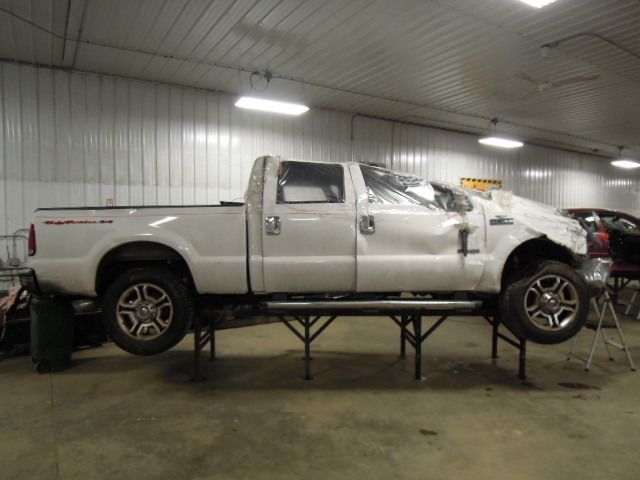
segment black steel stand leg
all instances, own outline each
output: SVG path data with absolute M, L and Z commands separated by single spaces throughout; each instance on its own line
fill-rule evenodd
M 526 380 L 527 376 L 526 375 L 526 340 L 519 340 L 519 369 L 518 378 L 521 380 Z
M 500 317 L 495 316 L 497 317 L 493 317 L 492 326 L 492 349 L 491 358 L 494 359 L 500 358 L 498 356 L 498 336 L 499 328 L 501 321 Z
M 201 373 L 201 367 L 200 358 L 202 346 L 201 341 L 202 329 L 202 325 L 200 317 L 197 314 L 194 319 L 194 359 L 193 374 L 191 378 L 191 382 L 200 382 L 204 380 L 204 377 Z
M 215 321 L 211 323 L 210 330 L 211 328 L 210 337 L 210 361 L 213 361 L 216 357 L 216 327 L 216 323 Z
M 304 380 L 312 380 L 310 363 L 311 359 L 310 357 L 311 337 L 310 332 L 311 326 L 311 322 L 310 317 L 306 316 L 303 320 L 304 330 L 305 357 L 305 371 Z
M 526 380 L 526 340 L 519 339 L 511 330 L 507 324 L 504 325 L 507 330 L 513 335 L 513 339 L 501 333 L 499 329 L 502 324 L 502 320 L 498 312 L 492 317 L 484 316 L 485 320 L 492 325 L 492 360 L 495 361 L 498 357 L 498 344 L 500 339 L 519 350 L 519 363 L 518 378 L 522 380 Z
M 401 330 L 400 343 L 400 358 L 406 358 L 406 327 L 408 323 L 408 318 L 406 315 L 402 315 L 404 316 L 401 316 L 401 327 L 400 332 Z
M 422 317 L 419 315 L 414 315 L 411 320 L 413 324 L 415 343 L 415 380 L 423 380 L 422 371 Z

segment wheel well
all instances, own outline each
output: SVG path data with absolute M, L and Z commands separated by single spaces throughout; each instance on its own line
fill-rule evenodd
M 108 252 L 102 259 L 97 269 L 95 286 L 98 295 L 102 295 L 112 282 L 122 273 L 133 268 L 154 266 L 164 268 L 173 272 L 193 289 L 194 283 L 190 270 L 184 258 L 174 249 L 165 245 L 153 242 L 140 241 L 128 243 L 117 247 Z
M 504 286 L 505 282 L 513 273 L 526 267 L 534 262 L 542 260 L 555 260 L 572 266 L 576 266 L 576 259 L 570 250 L 544 237 L 534 239 L 529 240 L 520 245 L 509 255 L 502 274 L 502 285 Z

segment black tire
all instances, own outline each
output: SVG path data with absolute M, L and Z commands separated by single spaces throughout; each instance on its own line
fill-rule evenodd
M 589 296 L 586 282 L 582 276 L 568 265 L 557 261 L 541 261 L 533 264 L 508 278 L 500 297 L 500 312 L 505 323 L 518 338 L 542 344 L 555 344 L 564 342 L 576 335 L 586 322 L 589 311 Z
M 192 322 L 194 311 L 193 299 L 189 288 L 169 271 L 159 268 L 138 268 L 127 271 L 118 277 L 108 289 L 103 299 L 103 325 L 110 338 L 122 349 L 135 355 L 152 355 L 164 352 L 177 344 L 186 334 Z

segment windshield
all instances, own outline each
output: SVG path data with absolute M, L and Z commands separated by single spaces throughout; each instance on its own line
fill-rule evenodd
M 389 171 L 384 169 L 365 165 L 360 165 L 366 185 L 370 203 L 389 204 L 407 204 L 420 205 L 431 210 L 440 210 L 451 211 L 455 210 L 454 199 L 454 194 L 450 187 L 442 184 L 428 181 L 414 175 Z

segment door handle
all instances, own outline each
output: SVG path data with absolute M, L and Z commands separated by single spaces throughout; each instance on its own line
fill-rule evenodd
M 375 233 L 375 220 L 373 215 L 362 215 L 360 218 L 360 232 L 364 234 L 371 234 Z
M 281 232 L 281 224 L 279 216 L 265 216 L 265 231 L 267 235 L 279 235 Z

